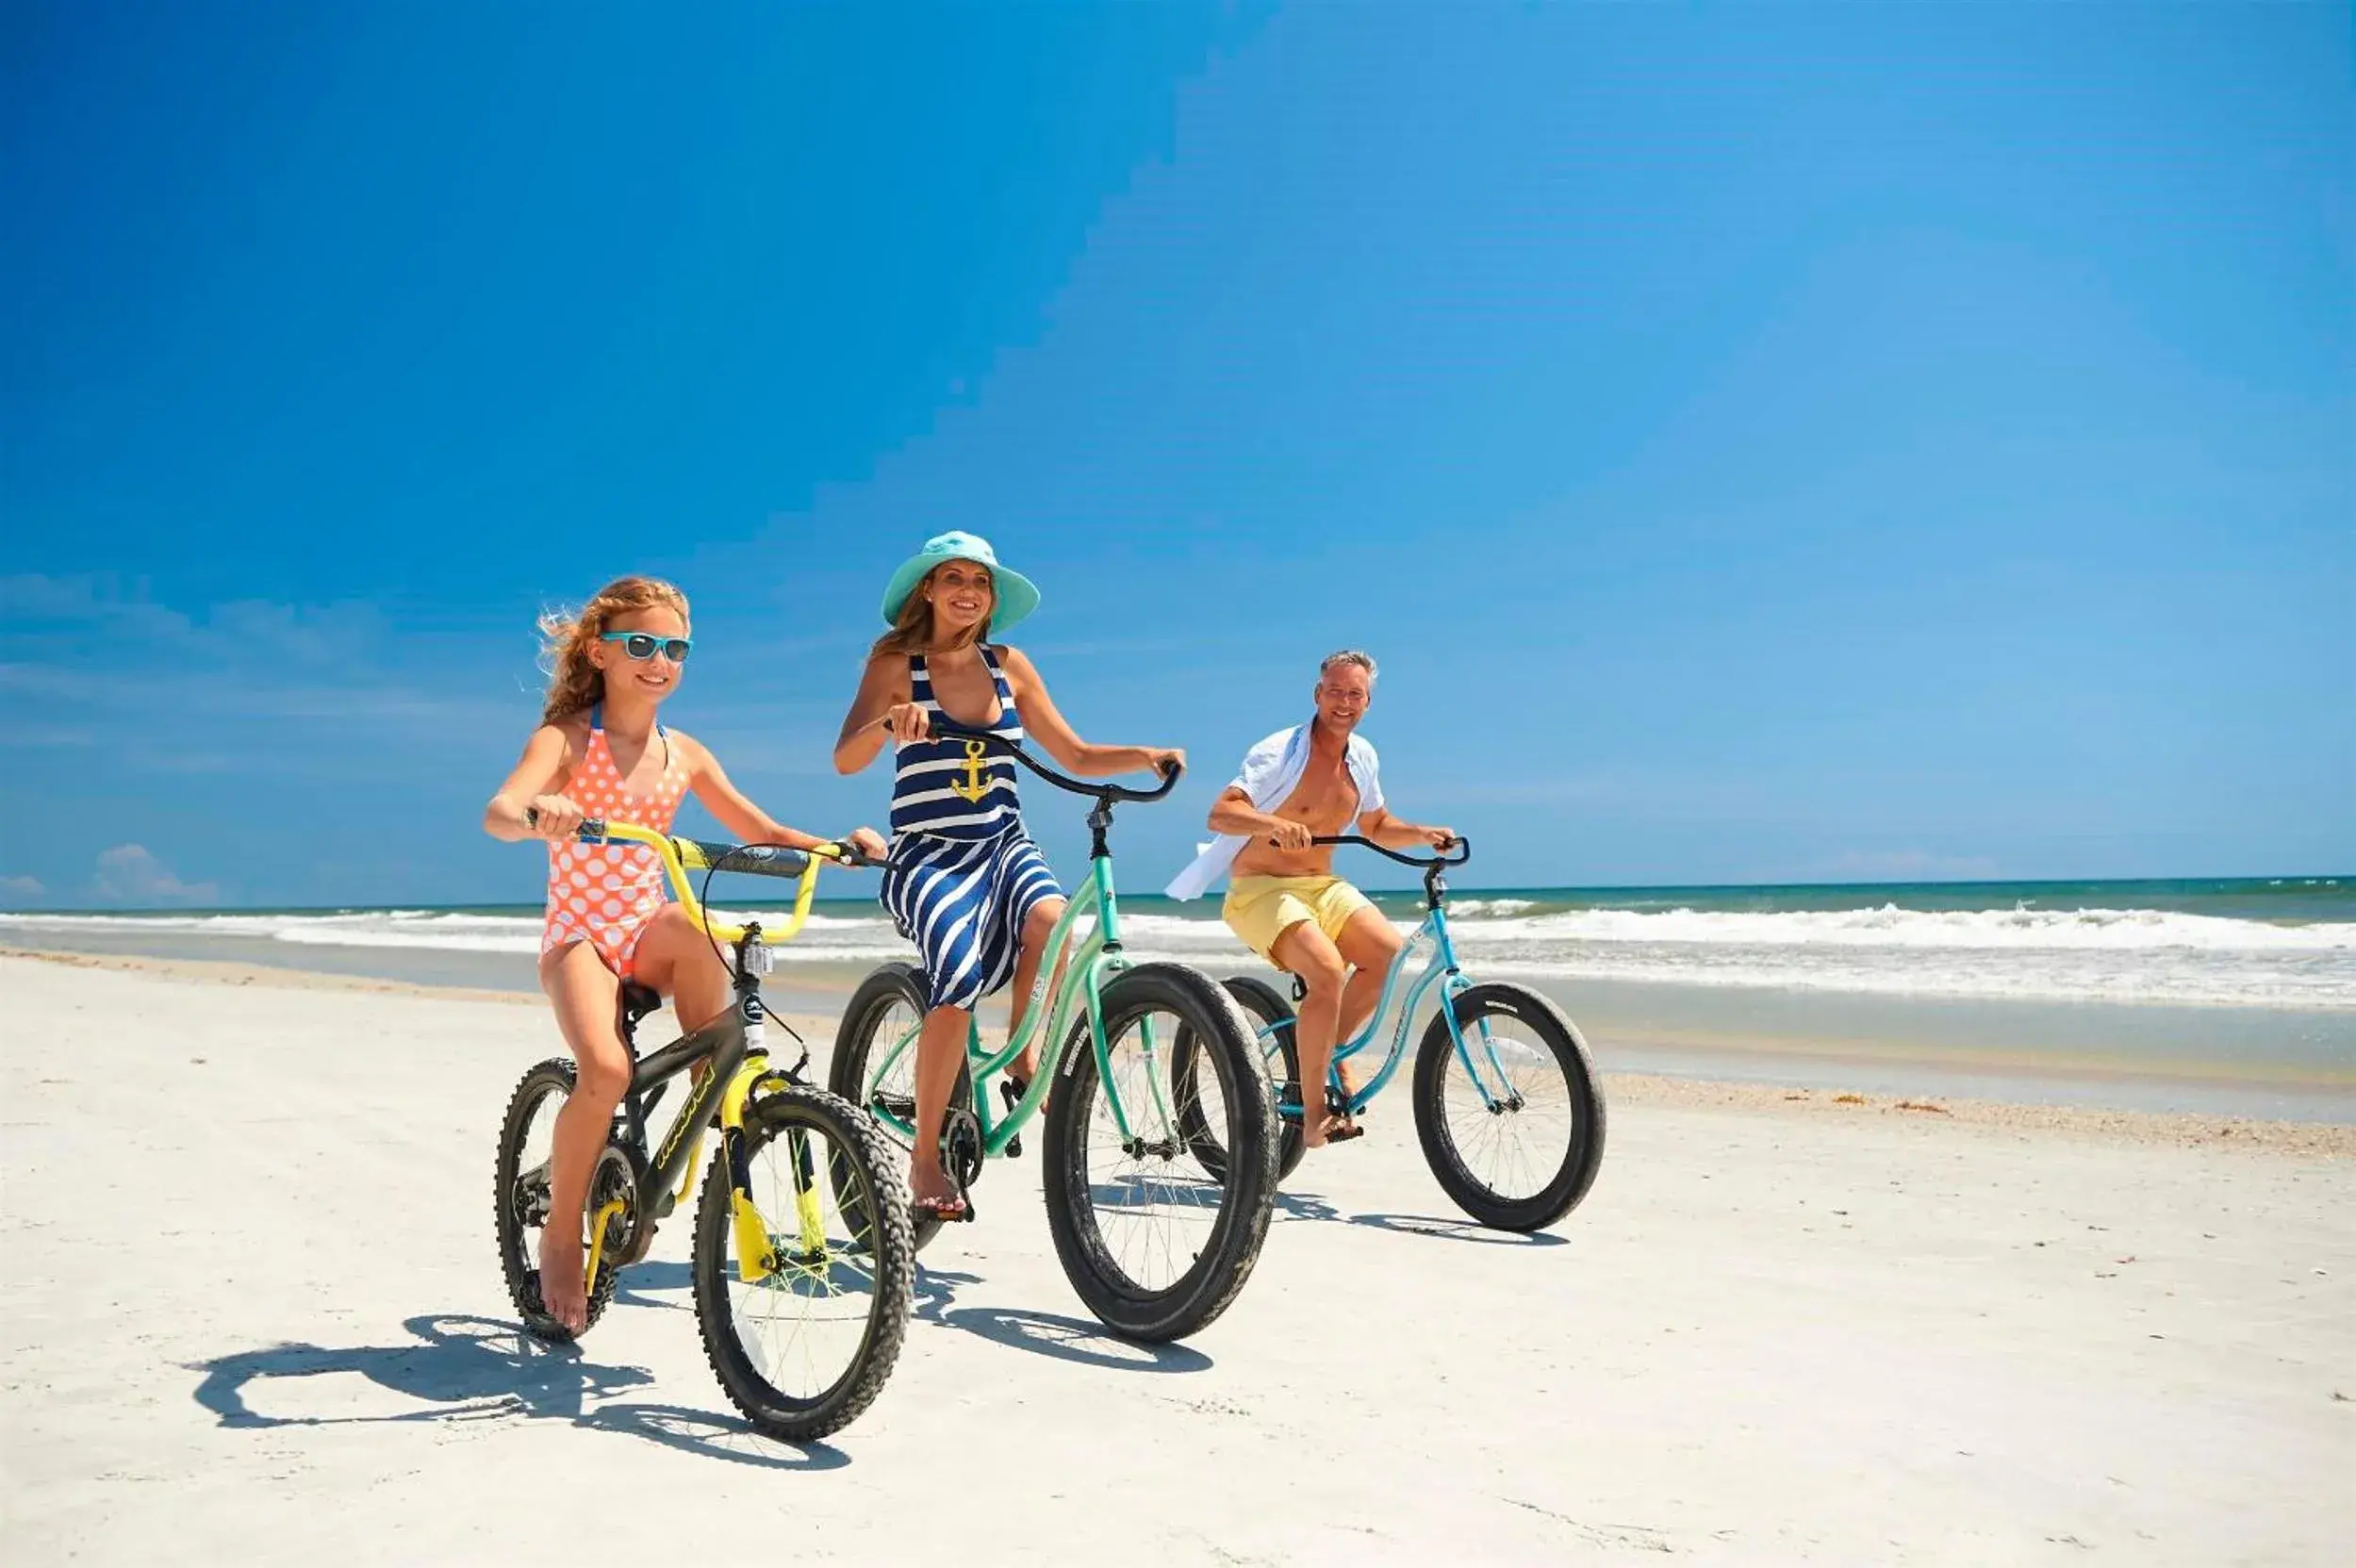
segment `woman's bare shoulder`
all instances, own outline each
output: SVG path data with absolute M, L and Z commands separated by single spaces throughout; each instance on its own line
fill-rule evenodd
M 1040 684 L 1041 678 L 1035 665 L 1020 649 L 1009 644 L 992 644 L 992 650 L 1008 674 L 1022 682 L 1035 685 Z
M 865 688 L 905 689 L 911 685 L 910 656 L 898 651 L 884 650 L 869 653 L 863 667 L 862 685 Z

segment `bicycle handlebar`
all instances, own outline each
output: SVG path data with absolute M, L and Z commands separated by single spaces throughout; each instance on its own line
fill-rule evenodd
M 713 922 L 689 883 L 689 871 L 703 870 L 799 879 L 790 922 L 781 929 L 762 929 L 762 940 L 772 943 L 793 939 L 804 925 L 814 898 L 818 866 L 829 861 L 850 867 L 871 867 L 882 864 L 862 855 L 848 843 L 822 845 L 807 851 L 780 845 L 732 845 L 671 837 L 634 824 L 587 818 L 575 833 L 576 841 L 591 844 L 632 842 L 653 850 L 661 860 L 675 899 L 699 929 L 720 943 L 734 944 L 746 936 L 746 927 Z M 526 807 L 526 823 L 537 824 L 537 808 Z
M 1370 849 L 1400 864 L 1423 869 L 1430 869 L 1465 865 L 1470 857 L 1470 839 L 1458 834 L 1453 841 L 1458 852 L 1453 858 L 1444 853 L 1433 856 L 1413 856 L 1394 850 L 1359 834 L 1315 835 L 1310 841 L 1313 846 L 1355 845 Z
M 1063 775 L 1040 761 L 1021 745 L 991 731 L 974 729 L 945 718 L 934 718 L 930 727 L 933 737 L 986 742 L 1006 752 L 1044 781 L 1070 793 L 1095 797 L 1103 801 L 1151 801 L 1166 798 L 1183 774 L 1183 765 L 1174 763 L 1164 770 L 1160 787 L 1148 791 L 1116 784 L 1088 783 Z

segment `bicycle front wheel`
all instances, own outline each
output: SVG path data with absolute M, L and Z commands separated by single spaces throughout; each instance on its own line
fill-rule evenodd
M 1116 1333 L 1144 1342 L 1170 1341 L 1196 1332 L 1222 1313 L 1247 1281 L 1266 1235 L 1276 1189 L 1277 1145 L 1270 1095 L 1249 1027 L 1227 994 L 1197 970 L 1152 963 L 1125 971 L 1103 988 L 1101 1016 L 1110 1072 L 1100 1071 L 1087 1019 L 1081 1019 L 1064 1045 L 1044 1131 L 1044 1178 L 1051 1233 L 1067 1276 L 1090 1310 Z M 1218 1180 L 1200 1175 L 1178 1112 L 1178 1098 L 1171 1078 L 1179 1039 L 1193 1036 L 1193 1100 L 1226 1158 Z
M 1418 1132 L 1428 1164 L 1445 1192 L 1474 1221 L 1493 1229 L 1528 1232 L 1553 1224 L 1582 1201 L 1598 1172 L 1605 1144 L 1606 1106 L 1590 1060 L 1573 1024 L 1549 999 L 1522 986 L 1483 983 L 1448 1002 L 1487 1097 L 1465 1071 L 1445 1015 L 1434 1015 L 1419 1048 L 1413 1078 L 1413 1105 Z
M 796 1443 L 821 1438 L 849 1423 L 870 1404 L 891 1374 L 904 1337 L 912 1302 L 914 1249 L 906 1204 L 896 1197 L 898 1178 L 873 1120 L 826 1091 L 792 1086 L 758 1099 L 707 1173 L 697 1214 L 692 1271 L 695 1304 L 708 1360 L 732 1402 L 763 1434 Z

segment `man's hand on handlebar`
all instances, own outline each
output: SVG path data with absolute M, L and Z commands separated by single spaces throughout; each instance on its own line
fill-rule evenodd
M 1315 835 L 1312 829 L 1302 823 L 1279 817 L 1271 817 L 1272 828 L 1268 835 L 1269 842 L 1277 849 L 1295 851 L 1310 849 Z
M 1425 838 L 1435 850 L 1444 851 L 1454 847 L 1458 841 L 1454 830 L 1448 827 L 1433 826 L 1421 830 Z
M 888 858 L 889 849 L 885 840 L 872 829 L 863 826 L 838 842 L 860 857 L 861 861 L 852 863 L 881 863 Z

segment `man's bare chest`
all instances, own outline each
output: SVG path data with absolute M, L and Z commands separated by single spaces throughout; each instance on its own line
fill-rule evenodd
M 1322 834 L 1341 832 L 1358 813 L 1359 793 L 1345 764 L 1324 765 L 1314 762 L 1274 815 L 1287 819 L 1301 822 Z

